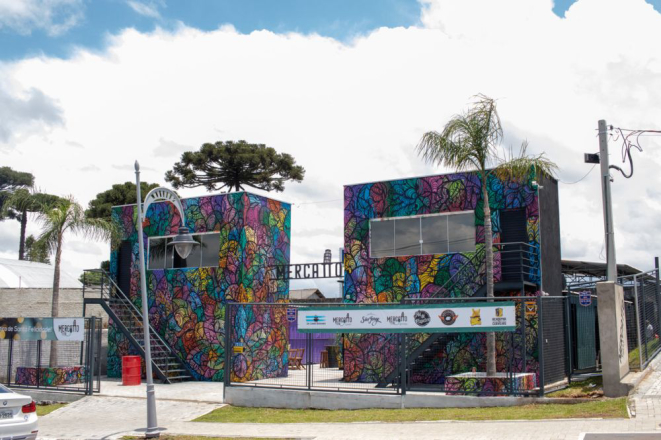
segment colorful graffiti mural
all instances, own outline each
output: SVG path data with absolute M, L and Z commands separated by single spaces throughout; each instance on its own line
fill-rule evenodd
M 224 326 L 226 302 L 282 302 L 288 297 L 288 280 L 273 280 L 267 267 L 289 263 L 291 215 L 289 204 L 246 193 L 233 193 L 222 195 L 181 200 L 190 233 L 216 232 L 220 233 L 220 249 L 217 267 L 148 270 L 148 296 L 151 324 L 181 358 L 196 380 L 222 380 L 224 368 Z M 244 356 L 248 381 L 252 375 L 267 374 L 286 374 L 287 361 L 275 360 L 276 355 L 286 353 L 286 349 L 272 349 L 286 332 L 286 322 L 270 319 L 271 327 L 263 327 L 251 336 L 252 340 L 264 338 L 270 343 L 254 344 L 254 349 Z M 121 228 L 122 240 L 131 242 L 132 252 L 130 292 L 125 292 L 137 307 L 141 307 L 139 287 L 138 244 L 133 205 L 113 208 L 113 221 Z M 151 204 L 144 223 L 145 245 L 148 237 L 173 235 L 178 232 L 180 218 L 170 203 Z M 111 327 L 109 334 L 108 376 L 118 376 L 121 372 L 120 356 L 131 353 L 128 342 L 122 333 Z M 113 247 L 111 254 L 111 272 L 116 278 L 118 249 Z M 253 330 L 260 317 L 250 316 L 240 325 Z M 269 368 L 264 370 L 264 357 L 269 359 Z
M 345 269 L 344 300 L 351 303 L 398 302 L 405 298 L 471 297 L 485 284 L 484 243 L 484 218 L 481 180 L 476 173 L 458 173 L 444 175 L 345 186 L 344 234 Z M 370 220 L 462 211 L 475 211 L 475 252 L 375 258 L 370 258 Z M 537 252 L 529 260 L 528 277 L 534 284 L 540 280 L 538 195 L 531 185 L 532 175 L 524 181 L 500 178 L 492 174 L 487 181 L 494 245 L 494 281 L 501 281 L 501 261 L 497 246 L 501 241 L 500 211 L 520 208 L 525 211 L 528 245 Z M 485 334 L 452 334 L 434 355 L 417 364 L 411 380 L 418 383 L 444 383 L 446 375 L 467 372 L 473 368 L 484 369 Z M 375 381 L 388 375 L 396 363 L 395 338 L 391 335 L 355 335 L 345 340 L 345 380 L 358 381 Z M 536 315 L 525 315 L 526 331 L 524 336 L 518 334 L 509 342 L 509 336 L 499 335 L 497 341 L 497 364 L 500 371 L 511 366 L 516 371 L 537 371 L 537 322 Z M 409 354 L 413 351 L 428 335 L 420 334 L 409 338 Z M 514 351 L 514 360 L 509 354 Z
M 58 386 L 84 383 L 87 379 L 87 370 L 85 366 L 74 366 L 70 367 L 17 367 L 16 372 L 16 384 L 34 386 Z
M 483 373 L 464 373 L 447 377 L 445 384 L 445 390 L 447 394 L 468 394 L 480 396 L 486 396 L 509 395 L 513 393 L 523 393 L 531 391 L 536 387 L 536 375 L 533 373 L 513 373 L 511 376 L 506 373 L 499 373 L 497 377 L 485 377 Z

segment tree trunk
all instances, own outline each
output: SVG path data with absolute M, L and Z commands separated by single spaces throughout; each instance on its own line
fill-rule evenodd
M 54 273 L 53 284 L 51 317 L 55 318 L 59 316 L 59 296 L 60 274 L 60 269 L 62 246 L 62 234 L 59 235 L 55 256 Z M 57 341 L 51 341 L 50 361 L 49 362 L 51 367 L 55 367 L 58 366 L 58 350 Z
M 483 171 L 482 176 L 483 203 L 484 223 L 486 275 L 486 294 L 488 298 L 494 298 L 493 267 L 493 242 L 491 218 L 491 211 L 489 206 L 489 202 L 486 171 Z M 496 353 L 495 332 L 490 332 L 486 334 L 486 372 L 487 376 L 495 376 L 496 372 Z
M 27 211 L 23 210 L 21 214 L 20 225 L 19 251 L 19 260 L 25 260 L 25 246 L 27 218 Z

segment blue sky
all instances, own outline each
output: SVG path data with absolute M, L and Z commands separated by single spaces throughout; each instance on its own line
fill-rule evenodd
M 379 27 L 411 26 L 419 23 L 421 4 L 415 0 L 191 0 L 63 0 L 72 4 L 53 10 L 52 25 L 68 24 L 56 31 L 44 24 L 45 18 L 34 18 L 32 23 L 24 21 L 18 25 L 9 19 L 0 22 L 0 59 L 5 60 L 19 59 L 27 56 L 45 54 L 49 56 L 66 57 L 74 47 L 81 46 L 91 49 L 102 48 L 108 35 L 129 27 L 144 31 L 151 31 L 157 26 L 171 28 L 182 22 L 189 26 L 204 30 L 217 29 L 221 24 L 231 23 L 239 32 L 248 33 L 254 30 L 266 29 L 276 32 L 295 31 L 305 33 L 315 32 L 322 35 L 344 40 Z M 554 12 L 561 17 L 575 0 L 555 0 Z M 36 9 L 44 9 L 43 0 L 20 0 L 25 3 L 33 3 Z M 649 0 L 658 10 L 661 0 Z

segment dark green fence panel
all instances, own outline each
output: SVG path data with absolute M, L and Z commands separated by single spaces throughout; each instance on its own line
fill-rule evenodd
M 596 319 L 596 299 L 592 298 L 592 304 L 588 306 L 581 306 L 577 296 L 572 295 L 571 300 L 575 323 L 575 339 L 576 369 L 581 370 L 592 369 L 596 368 L 597 350 Z

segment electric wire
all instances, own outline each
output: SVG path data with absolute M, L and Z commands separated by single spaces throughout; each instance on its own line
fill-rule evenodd
M 582 177 L 578 180 L 574 182 L 566 182 L 559 180 L 559 182 L 563 184 L 570 185 L 576 184 L 580 182 L 586 178 L 594 169 L 596 166 L 596 164 L 595 163 L 591 169 Z
M 644 151 L 643 150 L 640 144 L 640 137 L 648 137 L 661 135 L 661 130 L 650 130 L 630 129 L 618 127 L 613 127 L 611 124 L 608 128 L 616 133 L 611 133 L 611 138 L 615 143 L 621 139 L 622 143 L 622 163 L 626 163 L 628 159 L 630 167 L 629 173 L 625 172 L 622 168 L 616 165 L 610 165 L 610 168 L 620 171 L 623 176 L 628 179 L 632 177 L 634 172 L 634 166 L 631 154 L 631 149 L 634 148 L 640 152 Z

